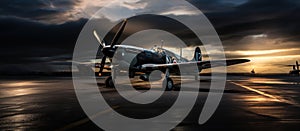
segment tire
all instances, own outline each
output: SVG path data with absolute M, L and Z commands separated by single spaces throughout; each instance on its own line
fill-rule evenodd
M 140 76 L 140 79 L 144 81 L 149 81 L 149 76 L 146 74 L 144 74 Z
M 106 78 L 105 83 L 106 88 L 114 88 L 115 87 L 113 81 L 112 76 L 108 76 L 110 77 Z
M 171 78 L 167 78 L 164 82 L 163 85 L 165 86 L 165 90 L 168 91 L 172 91 L 174 87 L 174 84 L 172 79 Z

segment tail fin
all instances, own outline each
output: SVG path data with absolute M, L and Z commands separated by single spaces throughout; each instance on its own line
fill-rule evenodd
M 194 54 L 194 59 L 193 57 L 192 61 L 202 61 L 202 55 L 201 50 L 198 46 L 197 48 L 196 46 Z

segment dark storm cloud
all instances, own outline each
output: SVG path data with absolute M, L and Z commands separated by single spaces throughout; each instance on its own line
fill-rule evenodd
M 128 18 L 128 23 L 126 26 L 126 32 L 124 32 L 119 41 L 120 42 L 124 41 L 126 38 L 134 34 L 144 30 L 151 29 L 156 29 L 165 31 L 170 33 L 176 36 L 182 40 L 186 45 L 191 46 L 196 44 L 194 43 L 201 44 L 201 41 L 197 38 L 196 34 L 186 26 L 179 22 L 174 20 L 167 17 L 156 15 L 139 15 L 141 16 L 136 16 L 129 19 Z M 119 24 L 114 27 L 110 33 L 109 32 L 105 38 L 104 37 L 105 42 L 110 43 L 113 38 L 115 34 L 118 30 L 121 24 L 120 22 Z M 138 46 L 142 46 L 140 45 L 135 45 Z M 154 40 L 152 41 L 156 41 L 158 40 Z
M 244 3 L 248 1 L 246 0 L 186 0 L 198 8 L 202 11 L 206 13 L 213 12 L 219 12 L 228 11 L 232 10 L 236 6 Z
M 298 42 L 300 39 L 300 31 L 298 30 L 300 27 L 300 14 L 297 12 L 300 12 L 300 4 L 298 1 L 286 0 L 250 0 L 243 4 L 232 7 L 230 9 L 226 10 L 215 11 L 210 13 L 205 13 L 208 17 L 215 26 L 217 31 L 220 35 L 223 40 L 229 40 L 231 45 L 234 44 L 231 42 L 244 38 L 245 36 L 261 34 L 267 34 L 271 39 L 280 38 L 286 41 L 294 41 Z
M 79 2 L 81 1 L 77 0 L 1 0 L 0 3 L 0 15 L 5 16 L 11 16 L 29 19 L 38 20 L 42 20 L 49 19 L 56 16 L 69 11 Z
M 1 45 L 0 52 L 1 62 L 6 64 L 11 63 L 31 63 L 37 61 L 44 61 L 41 59 L 39 60 L 31 58 L 44 57 L 55 57 L 66 54 L 72 54 L 72 52 L 78 36 L 86 20 L 82 19 L 78 21 L 70 22 L 58 25 L 51 25 L 34 22 L 18 18 L 12 17 L 0 17 L 0 26 L 1 30 L 0 33 Z
M 267 34 L 271 38 L 276 38 L 283 37 L 282 41 L 298 41 L 299 39 L 299 18 L 299 2 L 292 0 L 187 0 L 205 13 L 211 21 L 220 35 L 223 41 L 230 41 L 224 43 L 230 43 L 229 46 L 235 44 L 230 42 L 238 40 L 250 35 Z M 52 22 L 53 17 L 48 16 L 56 16 L 63 12 L 70 11 L 74 6 L 83 1 L 77 0 L 29 0 L 25 1 L 15 0 L 5 0 L 0 2 L 1 15 L 5 15 L 35 19 L 42 18 Z M 57 8 L 51 8 L 51 4 L 56 7 Z M 188 33 L 187 36 L 191 36 Z
M 9 67 L 24 69 L 20 66 L 31 66 L 38 68 L 34 63 L 40 63 L 40 66 L 45 66 L 49 61 L 64 60 L 70 59 L 79 33 L 87 20 L 85 19 L 80 19 L 76 21 L 72 21 L 63 14 L 71 11 L 77 4 L 83 0 L 0 0 L 0 34 L 1 44 L 0 53 L 1 65 L 0 69 L 5 70 Z M 246 42 L 241 39 L 253 35 L 266 34 L 269 39 L 278 39 L 281 41 L 275 42 L 267 47 L 261 47 L 265 45 L 255 45 L 259 48 L 276 48 L 280 43 L 289 42 L 294 42 L 297 44 L 281 45 L 281 47 L 290 48 L 295 48 L 299 47 L 300 35 L 300 2 L 296 0 L 187 0 L 191 3 L 203 11 L 215 27 L 220 36 L 223 41 L 225 48 L 229 50 L 249 49 Z M 180 32 L 176 32 L 189 41 L 190 45 L 201 44 L 193 41 L 194 36 L 190 33 L 186 33 L 187 30 L 180 30 Z M 134 27 L 131 25 L 138 25 L 142 26 L 147 25 L 151 27 L 156 19 L 144 19 L 149 22 L 134 21 L 128 24 L 128 28 Z M 171 23 L 165 24 L 158 25 L 167 28 L 173 28 Z M 32 68 L 28 67 L 25 70 L 29 70 Z

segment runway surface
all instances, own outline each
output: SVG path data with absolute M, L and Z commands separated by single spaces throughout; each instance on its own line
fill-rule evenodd
M 202 125 L 197 124 L 204 103 L 206 99 L 209 88 L 205 88 L 211 83 L 208 77 L 201 77 L 200 84 L 202 88 L 199 90 L 191 89 L 187 90 L 191 93 L 196 93 L 198 98 L 194 107 L 188 116 L 178 125 L 172 130 L 217 130 L 230 130 L 234 129 L 243 130 L 300 130 L 300 77 L 278 76 L 262 76 L 258 77 L 244 76 L 228 76 L 223 97 L 217 110 L 209 121 Z M 18 78 L 12 77 L 8 78 L 1 77 L 0 82 L 0 130 L 96 130 L 102 130 L 91 121 L 87 117 L 81 108 L 79 104 L 73 88 L 72 78 L 64 77 L 38 77 Z M 121 114 L 135 118 L 141 119 L 155 116 L 167 110 L 173 103 L 179 91 L 171 91 L 165 92 L 159 101 L 153 104 L 146 106 L 136 106 L 125 101 L 120 97 L 115 89 L 108 88 L 104 88 L 103 79 L 99 78 L 98 83 L 99 89 L 102 94 L 110 104 L 113 109 Z M 137 85 L 137 90 L 143 92 L 147 91 L 147 86 L 140 80 Z M 105 114 L 111 112 L 111 108 L 107 110 L 97 113 L 94 117 L 100 117 Z M 91 96 L 96 94 L 91 92 Z

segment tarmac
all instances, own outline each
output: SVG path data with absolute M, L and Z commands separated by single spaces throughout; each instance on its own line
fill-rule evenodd
M 208 88 L 211 82 L 208 76 L 200 77 L 200 90 L 191 88 L 186 91 L 190 93 L 198 95 L 197 101 L 188 116 L 174 128 L 171 130 L 273 130 L 300 130 L 300 77 L 284 76 L 262 76 L 228 76 L 223 96 L 218 108 L 211 118 L 205 123 L 201 125 L 198 123 L 199 117 L 209 91 L 213 91 Z M 0 130 L 102 130 L 89 119 L 82 109 L 79 103 L 74 90 L 72 78 L 70 77 L 7 77 L 1 77 L 0 82 Z M 91 96 L 101 93 L 112 108 L 99 112 L 91 117 L 96 118 L 115 111 L 126 116 L 137 119 L 144 119 L 154 117 L 163 113 L 169 109 L 177 98 L 179 91 L 167 91 L 155 102 L 151 104 L 140 106 L 142 105 L 133 104 L 123 99 L 115 88 L 105 88 L 104 82 L 104 78 L 97 78 L 99 92 L 91 92 Z M 137 91 L 146 92 L 149 90 L 150 86 L 145 82 L 136 80 L 134 83 Z M 175 85 L 180 86 L 178 80 L 174 78 Z M 171 124 L 177 121 L 169 121 Z M 190 87 L 180 87 L 184 89 Z M 91 83 L 87 82 L 87 86 Z

